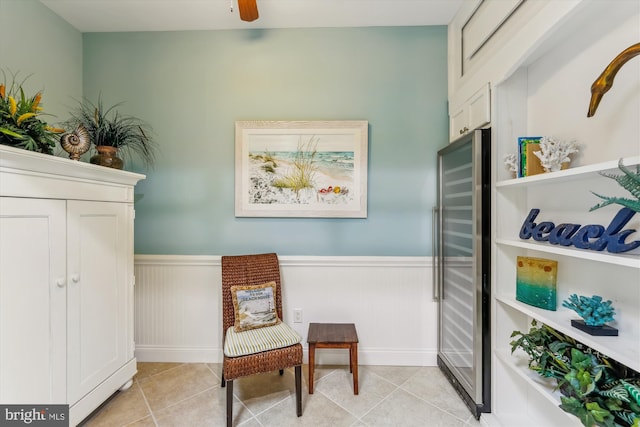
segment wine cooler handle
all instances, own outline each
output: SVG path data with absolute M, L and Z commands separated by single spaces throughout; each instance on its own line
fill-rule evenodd
M 437 224 L 437 220 L 439 212 L 439 208 L 437 206 L 432 208 L 432 296 L 433 300 L 439 300 L 439 267 L 437 251 L 438 247 L 437 243 L 438 241 L 437 235 L 438 229 Z

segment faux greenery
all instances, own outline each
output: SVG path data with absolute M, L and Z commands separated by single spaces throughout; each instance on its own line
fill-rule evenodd
M 593 297 L 579 296 L 575 294 L 571 294 L 568 299 L 563 301 L 562 306 L 573 310 L 581 316 L 584 320 L 586 325 L 595 326 L 601 326 L 606 323 L 614 320 L 615 309 L 611 306 L 612 302 L 609 300 L 603 302 L 601 297 L 595 294 Z
M 2 72 L 3 80 L 0 84 L 0 144 L 7 145 L 47 154 L 53 154 L 53 149 L 59 139 L 59 134 L 64 132 L 64 129 L 52 127 L 40 118 L 43 114 L 41 105 L 42 95 L 40 91 L 32 96 L 25 95 L 23 85 L 26 78 L 18 83 L 15 74 L 11 81 L 7 82 L 6 74 Z
M 144 162 L 145 166 L 152 166 L 155 162 L 157 147 L 156 143 L 150 136 L 150 129 L 146 123 L 133 116 L 121 115 L 117 110 L 123 103 L 118 103 L 108 108 L 104 107 L 102 100 L 99 96 L 96 104 L 86 99 L 79 103 L 78 108 L 71 113 L 71 119 L 64 123 L 70 128 L 75 128 L 79 125 L 83 125 L 89 134 L 93 145 L 98 146 L 110 146 L 118 148 L 124 159 L 135 153 Z
M 511 341 L 512 353 L 519 348 L 529 356 L 529 367 L 543 377 L 551 378 L 556 381 L 557 387 L 562 394 L 560 408 L 578 417 L 585 427 L 601 426 L 609 427 L 622 426 L 640 427 L 640 374 L 546 325 L 537 323 L 534 319 L 531 329 L 526 333 L 514 331 L 510 337 L 518 339 Z
M 628 208 L 636 212 L 640 212 L 640 166 L 636 166 L 636 170 L 635 172 L 623 165 L 620 159 L 618 167 L 624 173 L 621 175 L 602 173 L 603 176 L 613 179 L 626 190 L 630 192 L 635 199 L 618 197 L 609 197 L 593 193 L 597 196 L 604 200 L 604 201 L 592 207 L 590 211 L 612 204 L 618 204 Z

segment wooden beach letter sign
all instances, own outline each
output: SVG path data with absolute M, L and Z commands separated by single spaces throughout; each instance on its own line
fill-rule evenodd
M 607 227 L 593 224 L 581 226 L 580 224 L 566 223 L 557 225 L 549 221 L 534 223 L 540 211 L 539 209 L 531 209 L 520 230 L 519 236 L 522 240 L 532 238 L 537 241 L 564 246 L 573 246 L 577 248 L 598 251 L 606 250 L 612 253 L 621 253 L 640 247 L 640 240 L 625 242 L 628 236 L 634 233 L 636 229 L 623 229 L 636 212 L 628 208 L 621 208 Z

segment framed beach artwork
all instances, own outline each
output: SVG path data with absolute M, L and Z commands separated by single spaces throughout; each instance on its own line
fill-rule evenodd
M 312 217 L 367 218 L 367 183 L 368 121 L 237 121 L 235 129 L 235 213 L 236 217 Z

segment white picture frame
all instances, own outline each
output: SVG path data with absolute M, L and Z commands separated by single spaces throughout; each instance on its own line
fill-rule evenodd
M 330 218 L 367 218 L 368 121 L 236 121 L 235 126 L 235 217 L 307 217 Z

